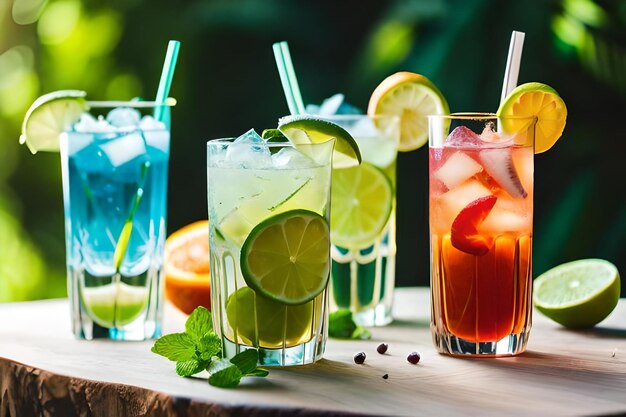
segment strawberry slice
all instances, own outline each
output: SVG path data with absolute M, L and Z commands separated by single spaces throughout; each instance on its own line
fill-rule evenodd
M 477 228 L 485 219 L 488 216 L 496 202 L 497 198 L 494 194 L 476 199 L 463 208 L 456 217 L 452 224 L 451 231 L 451 240 L 452 246 L 461 251 L 476 256 L 482 256 L 487 254 L 493 244 L 493 238 L 490 236 L 483 236 L 477 233 Z

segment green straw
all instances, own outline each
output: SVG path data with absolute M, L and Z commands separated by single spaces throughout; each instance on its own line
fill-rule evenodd
M 178 53 L 180 46 L 180 42 L 175 40 L 170 40 L 169 42 L 162 72 L 155 102 L 164 104 L 168 96 L 177 61 Z M 155 109 L 154 116 L 156 120 L 163 121 L 163 106 L 157 106 Z
M 273 44 L 273 50 L 282 85 L 289 109 L 291 114 L 303 114 L 305 111 L 304 105 L 293 65 L 290 54 L 288 45 L 286 41 L 284 41 Z

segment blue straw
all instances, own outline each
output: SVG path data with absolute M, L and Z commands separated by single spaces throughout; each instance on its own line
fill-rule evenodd
M 305 109 L 291 57 L 288 45 L 286 41 L 284 41 L 273 44 L 273 50 L 282 85 L 289 109 L 291 114 L 303 114 Z
M 180 42 L 175 40 L 170 40 L 169 42 L 162 72 L 155 102 L 164 104 L 167 98 L 169 93 L 175 69 L 180 46 Z M 156 106 L 154 116 L 157 121 L 162 121 L 163 117 L 163 106 Z

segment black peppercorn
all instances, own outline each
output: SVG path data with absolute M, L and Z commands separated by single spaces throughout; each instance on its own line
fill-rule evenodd
M 420 361 L 421 357 L 419 353 L 415 352 L 412 352 L 408 355 L 407 360 L 412 364 L 416 364 Z
M 360 352 L 356 354 L 355 354 L 353 359 L 356 364 L 363 364 L 366 358 L 366 356 L 365 352 Z

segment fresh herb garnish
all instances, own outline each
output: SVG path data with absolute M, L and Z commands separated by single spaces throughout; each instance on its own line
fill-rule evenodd
M 366 340 L 372 337 L 371 332 L 362 326 L 356 324 L 351 311 L 347 309 L 341 309 L 329 315 L 329 336 L 334 338 L 353 339 Z
M 220 337 L 213 331 L 211 314 L 205 307 L 197 307 L 187 319 L 184 332 L 165 335 L 157 340 L 151 350 L 155 353 L 176 362 L 176 373 L 183 377 L 188 377 L 206 370 L 209 374 L 208 383 L 214 386 L 224 388 L 230 388 L 238 386 L 242 377 L 247 376 L 253 376 L 264 377 L 268 375 L 268 370 L 257 368 L 258 356 L 258 351 L 254 349 L 249 349 L 239 353 L 231 359 L 221 358 L 222 347 Z

